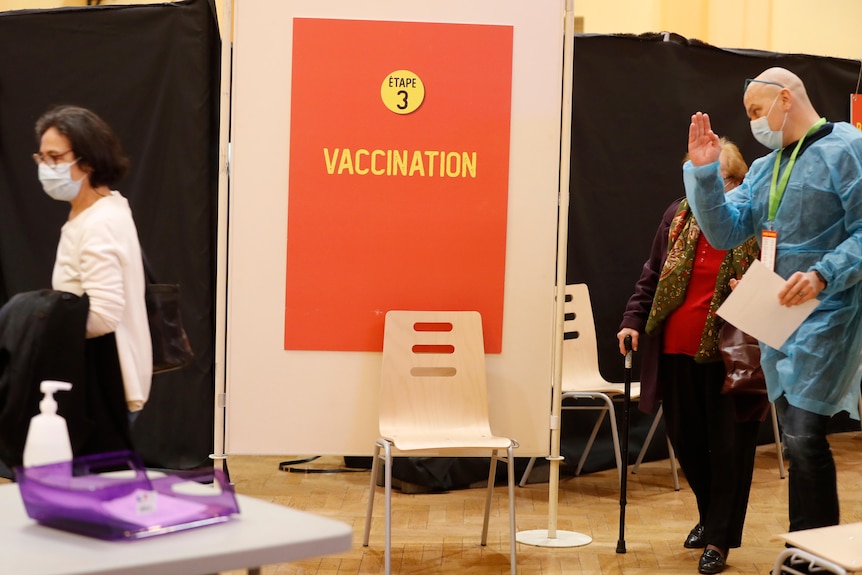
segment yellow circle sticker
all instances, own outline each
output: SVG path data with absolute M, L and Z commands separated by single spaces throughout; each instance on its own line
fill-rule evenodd
M 424 84 L 416 74 L 408 70 L 397 70 L 387 75 L 384 79 L 381 86 L 381 98 L 384 104 L 388 109 L 397 114 L 408 114 L 414 112 L 422 104 L 425 94 Z

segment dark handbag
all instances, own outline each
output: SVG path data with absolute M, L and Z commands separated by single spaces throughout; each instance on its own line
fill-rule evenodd
M 146 281 L 145 298 L 152 345 L 153 375 L 180 369 L 192 363 L 194 354 L 182 322 L 179 285 L 157 283 L 147 260 L 143 255 L 143 259 Z
M 722 393 L 729 394 L 767 394 L 765 379 L 760 363 L 760 351 L 758 340 L 729 323 L 725 322 L 719 332 L 719 346 L 721 355 L 725 365 L 727 374 L 722 389 Z

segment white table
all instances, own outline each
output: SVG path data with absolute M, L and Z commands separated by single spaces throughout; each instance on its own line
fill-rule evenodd
M 2 549 L 0 564 L 4 573 L 18 573 L 30 575 L 197 575 L 240 569 L 259 574 L 259 566 L 292 561 L 350 550 L 353 534 L 351 525 L 237 494 L 240 513 L 227 522 L 138 540 L 105 541 L 42 526 L 27 517 L 17 484 L 0 484 L 0 545 Z

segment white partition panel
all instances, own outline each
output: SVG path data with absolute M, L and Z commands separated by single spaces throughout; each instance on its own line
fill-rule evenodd
M 230 200 L 229 205 L 225 429 L 227 454 L 370 455 L 377 435 L 377 400 L 381 353 L 377 351 L 332 351 L 285 349 L 285 304 L 290 164 L 293 29 L 296 18 L 483 25 L 512 27 L 511 104 L 501 352 L 486 354 L 492 423 L 496 433 L 516 438 L 520 443 L 519 456 L 546 455 L 549 447 L 559 175 L 564 5 L 562 0 L 369 0 L 361 3 L 354 0 L 238 0 L 235 5 L 232 91 Z M 339 297 L 350 298 L 352 287 L 348 281 L 338 289 Z M 466 95 L 481 95 L 476 86 L 463 86 Z M 479 48 L 465 42 L 464 51 Z

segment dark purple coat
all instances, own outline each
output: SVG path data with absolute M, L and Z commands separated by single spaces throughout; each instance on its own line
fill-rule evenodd
M 631 328 L 639 333 L 638 353 L 641 359 L 640 377 L 641 395 L 638 404 L 640 410 L 649 413 L 654 412 L 661 398 L 658 373 L 662 344 L 662 333 L 650 336 L 644 332 L 662 268 L 667 255 L 669 227 L 683 198 L 679 198 L 670 204 L 663 216 L 653 241 L 650 256 L 644 264 L 641 275 L 635 286 L 634 292 L 627 303 L 620 328 Z

